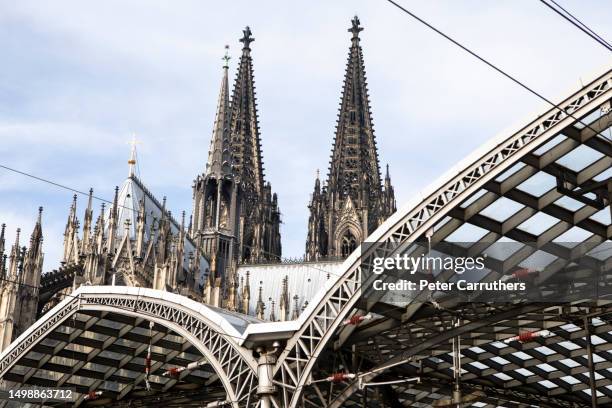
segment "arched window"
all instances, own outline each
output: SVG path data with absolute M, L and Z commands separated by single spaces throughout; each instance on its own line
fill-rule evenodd
M 349 231 L 348 230 L 344 236 L 343 236 L 341 244 L 341 253 L 342 257 L 347 257 L 355 250 L 357 246 L 357 242 L 353 234 Z

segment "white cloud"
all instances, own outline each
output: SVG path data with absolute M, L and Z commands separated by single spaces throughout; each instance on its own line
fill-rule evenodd
M 326 175 L 349 42 L 348 21 L 357 12 L 365 28 L 362 37 L 373 112 L 382 164 L 389 162 L 399 204 L 503 128 L 530 115 L 542 102 L 383 1 L 254 2 L 245 0 L 224 3 L 208 1 L 107 1 L 103 2 L 57 1 L 47 3 L 25 1 L 3 2 L 0 14 L 0 43 L 9 62 L 0 72 L 0 151 L 4 163 L 87 190 L 91 186 L 108 197 L 125 176 L 129 134 L 134 131 L 142 141 L 139 165 L 145 183 L 160 196 L 166 194 L 174 212 L 191 208 L 191 179 L 204 168 L 218 92 L 223 44 L 231 44 L 234 71 L 241 47 L 237 40 L 244 25 L 251 25 L 256 39 L 253 52 L 266 174 L 278 196 L 284 220 L 283 243 L 286 255 L 297 256 L 303 251 L 307 218 L 306 207 L 317 167 Z M 502 2 L 476 1 L 446 1 L 432 2 L 401 1 L 406 6 L 552 99 L 610 60 L 604 49 L 535 1 Z M 50 221 L 64 218 L 71 193 L 0 172 L 0 195 L 27 200 L 33 207 L 44 204 Z M 606 38 L 610 5 L 597 2 L 569 2 L 565 4 Z M 30 209 L 15 205 L 9 218 L 26 223 L 32 216 Z M 46 248 L 58 248 L 62 234 L 46 238 Z

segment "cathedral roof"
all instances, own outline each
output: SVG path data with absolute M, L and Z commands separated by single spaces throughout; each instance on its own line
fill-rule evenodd
M 138 215 L 141 203 L 144 203 L 146 220 L 145 221 L 145 241 L 152 239 L 151 234 L 153 223 L 157 224 L 162 217 L 162 210 L 166 210 L 166 216 L 170 221 L 170 226 L 172 234 L 176 234 L 181 230 L 181 225 L 165 208 L 165 197 L 162 203 L 153 195 L 135 175 L 126 178 L 119 190 L 117 197 L 117 233 L 121 236 L 121 231 L 125 230 L 126 221 L 129 220 L 129 230 L 131 239 L 136 237 L 136 232 Z M 196 245 L 185 233 L 184 250 L 184 265 L 189 265 L 189 258 L 191 254 L 195 254 Z M 199 283 L 203 284 L 209 268 L 208 260 L 202 255 L 200 255 L 200 276 L 195 278 Z M 107 229 L 112 208 L 108 208 L 105 217 Z
M 259 289 L 261 287 L 262 299 L 265 305 L 265 319 L 269 318 L 271 310 L 271 301 L 275 301 L 275 316 L 279 318 L 279 302 L 283 293 L 283 280 L 287 277 L 287 287 L 289 302 L 288 312 L 290 319 L 293 314 L 297 299 L 298 315 L 311 302 L 328 281 L 337 279 L 337 275 L 341 272 L 342 261 L 322 261 L 318 262 L 279 263 L 248 265 L 242 265 L 238 268 L 239 290 L 241 294 L 247 280 L 247 272 L 250 289 L 249 314 L 255 315 L 257 306 Z

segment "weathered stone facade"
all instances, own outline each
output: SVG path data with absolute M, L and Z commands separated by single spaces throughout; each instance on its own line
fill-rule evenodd
M 245 262 L 279 261 L 281 256 L 280 217 L 277 195 L 273 194 L 270 183 L 265 181 L 257 111 L 250 44 L 254 41 L 247 26 L 242 39 L 243 49 L 230 102 L 229 95 L 227 58 L 223 70 L 223 76 L 208 160 L 204 173 L 196 177 L 193 194 L 194 206 L 190 235 L 211 261 L 211 270 L 204 290 L 205 302 L 233 310 L 239 310 L 239 297 L 236 270 L 238 264 Z
M 309 301 L 305 284 L 320 285 L 329 278 L 329 274 L 308 266 L 327 258 L 326 268 L 337 265 L 395 210 L 395 198 L 388 171 L 382 182 L 373 128 L 359 33 L 362 29 L 356 17 L 350 29 L 352 36 L 334 145 L 326 185 L 321 185 L 318 175 L 310 204 L 306 257 L 309 263 L 292 262 L 294 270 L 313 269 L 303 283 L 300 272 L 271 276 L 281 263 L 280 213 L 277 196 L 265 179 L 254 82 L 251 44 L 254 40 L 249 26 L 243 31 L 241 55 L 233 88 L 229 87 L 227 54 L 223 68 L 218 103 L 206 166 L 193 182 L 193 212 L 187 224 L 184 213 L 178 222 L 166 208 L 166 197 L 159 201 L 136 175 L 136 153 L 134 144 L 128 162 L 128 176 L 115 193 L 110 205 L 103 204 L 98 216 L 94 218 L 93 202 L 96 198 L 91 189 L 81 223 L 75 194 L 69 210 L 64 235 L 62 260 L 59 268 L 42 276 L 42 229 L 40 213 L 28 249 L 20 247 L 18 234 L 14 247 L 5 255 L 4 226 L 0 238 L 0 349 L 4 348 L 39 316 L 80 285 L 122 285 L 146 287 L 178 293 L 215 306 L 258 316 L 267 320 L 284 320 L 297 317 Z
M 12 340 L 28 328 L 35 321 L 37 314 L 39 287 L 43 264 L 42 243 L 43 239 L 42 230 L 42 208 L 40 208 L 38 218 L 30 239 L 29 248 L 20 245 L 20 229 L 17 229 L 15 242 L 10 251 L 6 254 L 5 224 L 2 224 L 0 233 L 0 351 L 7 347 Z

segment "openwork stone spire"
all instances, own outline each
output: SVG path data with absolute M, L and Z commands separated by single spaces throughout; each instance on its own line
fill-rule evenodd
M 189 234 L 205 256 L 213 260 L 209 274 L 215 278 L 215 284 L 208 284 L 207 291 L 216 290 L 218 295 L 206 295 L 207 303 L 238 310 L 235 271 L 238 264 L 263 260 L 277 260 L 281 254 L 280 231 L 280 215 L 276 196 L 264 178 L 251 52 L 251 45 L 254 40 L 250 28 L 246 27 L 240 40 L 243 46 L 231 100 L 229 100 L 228 71 L 228 55 L 224 57 L 225 63 L 219 101 L 206 171 L 203 175 L 198 175 L 194 182 L 194 201 L 193 224 Z
M 353 17 L 352 24 L 348 31 L 352 33 L 351 45 L 345 75 L 340 108 L 328 178 L 328 187 L 338 192 L 341 198 L 345 198 L 350 195 L 353 200 L 357 199 L 360 191 L 365 184 L 372 197 L 380 193 L 381 185 L 379 164 L 370 108 L 362 49 L 359 43 L 359 33 L 363 30 L 357 17 Z
M 226 45 L 226 53 L 224 57 L 223 74 L 219 95 L 217 110 L 216 114 L 206 170 L 205 175 L 220 178 L 231 175 L 232 165 L 230 144 L 229 125 L 230 106 L 229 99 L 229 86 L 228 81 L 229 57 L 228 52 L 229 46 Z
M 346 257 L 379 225 L 396 209 L 390 179 L 386 180 L 384 189 L 381 179 L 377 148 L 375 139 L 362 49 L 360 45 L 360 32 L 364 30 L 360 25 L 359 19 L 355 16 L 348 31 L 352 34 L 342 93 L 341 101 L 327 181 L 326 185 L 321 189 L 317 178 L 309 207 L 310 211 L 309 226 L 306 248 L 306 256 L 310 259 L 329 257 Z
M 231 110 L 231 116 L 232 148 L 235 168 L 247 193 L 258 195 L 263 194 L 264 182 L 263 165 L 256 99 L 250 43 L 254 41 L 250 28 L 246 27 L 240 41 L 244 44 L 232 95 Z

